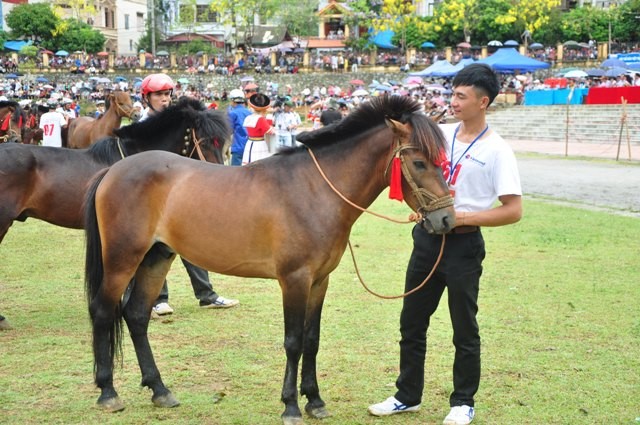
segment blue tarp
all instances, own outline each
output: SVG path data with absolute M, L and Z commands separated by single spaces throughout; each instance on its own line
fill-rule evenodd
M 528 106 L 539 105 L 566 105 L 570 89 L 537 90 L 526 91 L 524 97 L 524 105 Z M 575 88 L 571 100 L 570 104 L 582 104 L 584 98 L 588 92 L 588 88 Z
M 467 65 L 475 61 L 471 58 L 463 59 L 455 65 L 453 65 L 446 60 L 442 60 L 438 61 L 427 68 L 421 71 L 409 74 L 412 76 L 422 76 L 445 77 L 449 77 L 454 76 L 463 68 Z
M 397 47 L 390 42 L 395 34 L 394 31 L 388 30 L 386 31 L 381 31 L 376 34 L 371 38 L 371 42 L 380 48 L 391 49 L 396 49 Z
M 470 64 L 476 62 L 471 57 L 463 59 L 455 65 L 448 64 L 450 65 L 448 67 L 445 63 L 445 66 L 433 72 L 431 75 L 435 77 L 453 77 L 461 70 L 466 66 Z
M 434 72 L 436 72 L 442 69 L 448 69 L 454 66 L 446 60 L 439 60 L 435 62 L 435 63 L 421 71 L 415 72 L 410 73 L 409 75 L 414 76 L 432 76 Z
M 520 54 L 513 48 L 502 48 L 497 50 L 494 54 L 486 58 L 480 59 L 477 63 L 484 63 L 491 66 L 494 69 L 498 71 L 508 72 L 519 71 L 524 72 L 533 71 L 539 69 L 549 68 L 550 64 L 545 62 L 539 61 Z
M 626 54 L 618 54 L 616 57 L 624 62 L 628 65 L 636 64 L 640 64 L 640 53 L 630 53 Z
M 32 44 L 32 40 L 24 41 L 17 40 L 15 41 L 5 41 L 4 44 L 4 49 L 18 51 L 20 51 L 22 47 Z

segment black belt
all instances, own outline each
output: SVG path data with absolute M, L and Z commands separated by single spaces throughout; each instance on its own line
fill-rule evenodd
M 447 233 L 451 234 L 463 234 L 476 232 L 480 230 L 480 226 L 459 226 L 452 229 L 452 230 Z

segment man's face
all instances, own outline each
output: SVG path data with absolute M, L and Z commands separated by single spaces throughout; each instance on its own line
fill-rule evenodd
M 481 110 L 486 108 L 488 104 L 488 96 L 482 95 L 480 91 L 471 86 L 457 86 L 453 88 L 451 100 L 451 105 L 455 118 L 462 120 L 468 119 L 476 115 Z
M 172 90 L 165 90 L 161 91 L 150 93 L 148 98 L 151 106 L 153 110 L 159 111 L 163 110 L 170 105 Z

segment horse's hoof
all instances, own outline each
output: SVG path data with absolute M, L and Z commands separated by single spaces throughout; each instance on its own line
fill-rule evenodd
M 152 401 L 155 406 L 159 407 L 170 408 L 175 407 L 180 405 L 179 401 L 174 397 L 172 393 L 167 393 L 167 394 L 155 397 L 152 397 Z
M 7 330 L 12 330 L 13 328 L 8 321 L 9 320 L 3 319 L 1 320 L 0 321 L 0 331 Z
M 117 412 L 121 411 L 125 409 L 125 405 L 120 399 L 119 397 L 115 397 L 102 400 L 98 400 L 97 405 L 102 409 L 107 412 L 114 413 L 112 412 Z
M 331 415 L 325 407 L 326 406 L 316 407 L 311 407 L 307 405 L 305 408 L 306 413 L 313 418 L 318 419 L 323 419 L 331 416 Z
M 286 417 L 282 416 L 283 425 L 304 425 L 303 419 L 300 417 Z

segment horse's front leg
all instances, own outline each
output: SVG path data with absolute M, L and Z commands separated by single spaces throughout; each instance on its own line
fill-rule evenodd
M 305 407 L 307 414 L 314 418 L 319 419 L 329 417 L 330 413 L 326 410 L 324 401 L 320 397 L 317 379 L 316 361 L 319 348 L 321 317 L 322 308 L 329 281 L 328 277 L 312 285 L 307 307 L 306 326 L 305 324 L 301 377 L 301 381 L 300 392 L 307 397 L 308 402 Z
M 153 304 L 159 294 L 166 275 L 175 256 L 173 254 L 169 259 L 163 258 L 153 260 L 153 264 L 148 264 L 149 256 L 140 267 L 132 284 L 134 285 L 129 299 L 124 307 L 123 314 L 128 327 L 135 350 L 142 376 L 141 385 L 149 388 L 153 391 L 152 402 L 159 407 L 175 407 L 180 404 L 163 382 L 155 361 L 148 339 L 148 327 Z
M 303 279 L 290 279 L 280 280 L 283 297 L 284 327 L 284 346 L 287 358 L 281 400 L 285 405 L 285 410 L 282 415 L 283 425 L 303 425 L 302 415 L 298 405 L 297 382 L 299 360 L 302 354 L 303 346 L 304 323 L 306 314 L 306 306 L 308 301 L 310 282 Z

